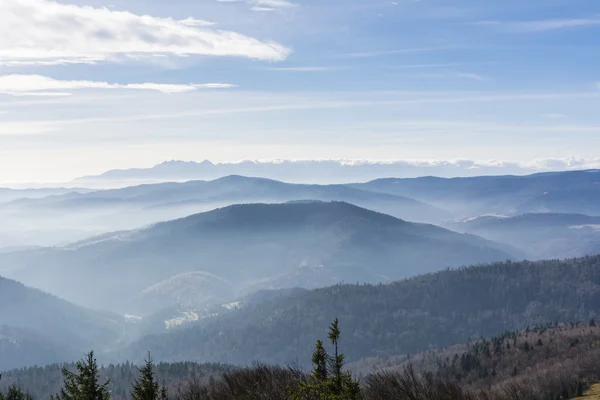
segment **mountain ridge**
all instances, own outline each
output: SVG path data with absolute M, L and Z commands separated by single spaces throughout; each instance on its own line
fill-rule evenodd
M 110 308 L 123 303 L 125 294 L 137 293 L 150 286 L 184 272 L 203 271 L 235 283 L 241 288 L 253 282 L 293 271 L 304 266 L 324 266 L 337 271 L 347 281 L 364 280 L 377 282 L 380 275 L 396 279 L 414 274 L 448 267 L 516 258 L 499 245 L 471 235 L 462 235 L 431 225 L 412 223 L 343 202 L 312 203 L 247 204 L 231 206 L 171 221 L 154 224 L 147 228 L 105 235 L 78 243 L 76 247 L 59 248 L 0 254 L 0 264 L 10 266 L 0 271 L 35 287 L 39 287 L 84 305 L 96 307 L 103 304 L 91 301 L 90 282 L 106 289 L 115 302 Z M 69 276 L 76 284 L 67 284 L 57 276 Z M 115 284 L 113 276 L 120 276 Z M 44 269 L 35 266 L 46 264 Z

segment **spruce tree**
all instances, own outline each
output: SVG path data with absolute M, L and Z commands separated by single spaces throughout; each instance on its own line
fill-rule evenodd
M 140 378 L 137 379 L 133 385 L 132 400 L 160 400 L 163 394 L 154 378 L 153 367 L 153 361 L 149 352 L 149 354 L 144 366 L 138 369 L 141 374 Z M 166 395 L 166 389 L 164 394 Z
M 29 394 L 25 393 L 19 388 L 15 385 L 11 385 L 13 386 L 10 386 L 5 396 L 1 392 L 0 395 L 0 399 L 5 400 L 31 400 L 31 396 Z
M 290 400 L 357 400 L 361 398 L 361 391 L 359 382 L 354 380 L 350 374 L 343 372 L 344 359 L 344 355 L 339 352 L 339 341 L 340 335 L 339 322 L 336 318 L 330 327 L 328 337 L 334 347 L 334 355 L 330 356 L 327 352 L 322 341 L 318 340 L 312 357 L 312 361 L 314 368 L 312 374 L 306 383 L 302 383 L 296 388 L 290 388 Z
M 101 385 L 99 383 L 99 371 L 93 350 L 82 360 L 76 363 L 77 374 L 63 368 L 62 372 L 64 379 L 63 387 L 58 395 L 52 397 L 52 400 L 110 400 L 110 392 L 109 388 L 110 380 Z
M 160 396 L 160 400 L 168 400 L 169 398 L 167 389 L 163 381 L 163 384 L 161 388 Z
M 318 340 L 316 346 L 315 352 L 313 353 L 312 360 L 313 366 L 314 364 L 313 377 L 319 382 L 323 382 L 327 381 L 328 377 L 327 361 L 329 357 L 325 349 L 321 340 Z
M 342 370 L 344 363 L 344 354 L 339 354 L 338 345 L 340 336 L 339 321 L 337 318 L 330 325 L 328 337 L 331 343 L 334 347 L 334 355 L 330 360 L 330 364 L 331 374 L 333 375 L 334 383 L 336 394 L 341 394 L 342 390 Z

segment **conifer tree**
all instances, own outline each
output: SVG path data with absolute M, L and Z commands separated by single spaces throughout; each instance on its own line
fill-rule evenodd
M 341 394 L 342 390 L 342 370 L 344 363 L 344 355 L 339 353 L 338 345 L 340 336 L 339 321 L 337 318 L 330 325 L 328 337 L 331 343 L 334 347 L 334 354 L 330 361 L 330 367 L 333 378 L 334 387 L 337 394 Z
M 5 396 L 1 392 L 0 395 L 0 400 L 30 400 L 32 399 L 30 395 L 26 393 L 25 393 L 19 388 L 15 385 L 11 385 L 13 386 L 10 386 Z
M 63 387 L 58 395 L 52 397 L 52 400 L 110 400 L 110 392 L 109 388 L 110 380 L 101 385 L 99 383 L 99 371 L 93 350 L 82 360 L 76 363 L 77 374 L 63 368 L 62 372 L 64 379 Z
M 315 352 L 313 353 L 312 360 L 313 366 L 314 364 L 313 376 L 316 380 L 320 382 L 324 382 L 328 379 L 328 375 L 327 362 L 329 357 L 325 349 L 322 341 L 318 339 L 316 346 Z
M 143 368 L 139 368 L 139 372 L 141 373 L 141 377 L 136 380 L 133 386 L 132 396 L 132 400 L 160 400 L 163 394 L 154 378 L 153 367 L 153 361 L 150 352 Z M 166 395 L 166 389 L 164 394 Z
M 168 400 L 169 398 L 167 389 L 163 381 L 163 384 L 161 388 L 160 396 L 160 400 Z
M 321 340 L 317 341 L 316 347 L 312 357 L 312 361 L 314 368 L 309 380 L 305 383 L 300 384 L 298 388 L 294 390 L 290 390 L 290 400 L 357 400 L 361 398 L 361 391 L 359 382 L 354 380 L 350 374 L 343 372 L 344 359 L 344 355 L 339 352 L 339 344 L 340 332 L 338 318 L 330 326 L 328 337 L 334 348 L 334 353 L 331 357 L 327 352 Z

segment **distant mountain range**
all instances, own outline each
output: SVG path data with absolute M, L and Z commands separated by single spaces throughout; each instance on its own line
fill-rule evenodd
M 460 232 L 475 234 L 496 241 L 509 244 L 525 251 L 530 258 L 545 259 L 568 257 L 577 257 L 590 254 L 600 254 L 600 217 L 595 217 L 577 214 L 535 213 L 510 217 L 490 215 L 467 219 L 446 225 L 450 229 Z
M 455 176 L 469 177 L 485 175 L 503 175 L 510 174 L 523 175 L 543 171 L 553 171 L 577 167 L 585 168 L 586 163 L 556 160 L 552 163 L 540 162 L 530 167 L 510 162 L 480 162 L 468 160 L 446 161 L 391 161 L 387 162 L 352 160 L 307 160 L 243 161 L 236 163 L 214 163 L 207 160 L 200 162 L 190 162 L 173 160 L 161 163 L 149 168 L 137 168 L 108 171 L 100 175 L 80 177 L 71 182 L 72 185 L 92 187 L 128 186 L 143 183 L 153 183 L 170 181 L 211 180 L 230 175 L 240 175 L 261 177 L 299 183 L 339 183 L 362 182 L 383 177 L 399 177 L 412 178 L 424 176 L 457 177 Z
M 315 185 L 291 184 L 263 178 L 252 178 L 232 175 L 211 181 L 191 181 L 183 183 L 167 183 L 135 186 L 119 189 L 96 191 L 86 193 L 74 192 L 37 199 L 22 199 L 6 204 L 6 208 L 34 212 L 49 211 L 72 212 L 122 210 L 143 211 L 158 213 L 162 211 L 180 214 L 194 210 L 211 208 L 239 203 L 275 203 L 304 200 L 345 201 L 361 206 L 373 208 L 399 217 L 416 220 L 427 219 L 440 219 L 449 214 L 427 204 L 406 197 L 384 193 L 372 192 L 341 185 Z
M 526 176 L 490 176 L 448 179 L 429 177 L 410 179 L 381 179 L 362 184 L 324 185 L 293 184 L 262 178 L 251 178 L 234 175 L 210 181 L 192 181 L 181 183 L 163 183 L 134 186 L 121 189 L 93 191 L 81 189 L 75 191 L 39 197 L 41 192 L 34 192 L 34 198 L 27 198 L 29 191 L 22 192 L 23 197 L 0 205 L 0 213 L 3 223 L 0 227 L 0 248 L 42 245 L 63 245 L 91 236 L 109 232 L 132 229 L 161 221 L 171 220 L 229 205 L 243 203 L 277 203 L 308 200 L 343 201 L 411 221 L 445 225 L 452 221 L 492 214 L 510 216 L 532 213 L 582 214 L 592 216 L 600 216 L 600 172 L 596 170 L 537 174 Z M 562 257 L 584 254 L 568 249 L 563 253 L 556 254 Z M 14 190 L 10 196 L 17 196 Z
M 7 202 L 24 198 L 33 199 L 40 199 L 48 196 L 61 195 L 73 192 L 79 192 L 83 193 L 91 191 L 90 189 L 76 188 L 50 188 L 28 189 L 17 189 L 1 188 L 0 186 L 0 202 Z
M 0 216 L 4 222 L 0 229 L 0 247 L 40 245 L 61 245 L 100 233 L 131 229 L 157 222 L 178 218 L 238 203 L 276 203 L 303 200 L 344 201 L 412 221 L 436 223 L 452 218 L 450 214 L 438 208 L 406 197 L 366 191 L 342 185 L 310 185 L 290 184 L 266 179 L 229 176 L 212 181 L 196 181 L 135 186 L 121 189 L 86 192 L 76 191 L 39 198 L 23 198 L 0 205 Z
M 371 191 L 410 197 L 442 208 L 457 216 L 472 217 L 484 214 L 496 214 L 512 216 L 527 213 L 549 212 L 570 214 L 575 213 L 600 216 L 600 204 L 597 200 L 600 196 L 600 170 L 543 173 L 525 176 L 485 176 L 470 178 L 459 178 L 447 179 L 431 177 L 412 179 L 380 179 L 363 184 L 356 184 L 351 186 Z
M 377 282 L 393 280 L 439 269 L 523 257 L 516 249 L 469 235 L 458 234 L 432 225 L 412 223 L 342 202 L 295 202 L 287 204 L 259 204 L 237 205 L 168 222 L 160 223 L 145 229 L 107 234 L 61 248 L 51 248 L 0 254 L 0 273 L 92 308 L 105 308 L 129 313 L 139 312 L 132 297 L 155 292 L 171 298 L 178 293 L 187 293 L 185 275 L 176 277 L 180 274 L 202 271 L 209 274 L 198 276 L 202 280 L 223 286 L 222 280 L 229 282 L 241 293 L 250 289 L 304 284 L 310 288 L 332 283 L 332 277 L 349 282 Z M 299 274 L 306 276 L 303 280 L 285 279 L 285 274 Z

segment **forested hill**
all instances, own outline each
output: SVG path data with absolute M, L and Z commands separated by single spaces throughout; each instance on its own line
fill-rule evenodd
M 136 295 L 179 274 L 200 271 L 212 274 L 231 283 L 238 291 L 245 291 L 258 281 L 273 279 L 305 267 L 314 267 L 331 271 L 341 278 L 333 282 L 378 282 L 392 280 L 449 267 L 518 258 L 510 248 L 472 235 L 459 234 L 431 225 L 410 223 L 393 217 L 341 202 L 304 202 L 288 204 L 251 204 L 237 205 L 158 224 L 149 228 L 101 236 L 66 247 L 13 253 L 0 255 L 0 269 L 12 278 L 53 293 L 84 306 L 128 313 L 138 313 L 132 306 Z M 313 288 L 330 285 L 315 278 Z
M 439 272 L 386 285 L 345 285 L 310 291 L 245 307 L 240 310 L 207 320 L 185 330 L 163 335 L 150 336 L 133 345 L 121 356 L 135 360 L 148 350 L 158 359 L 216 361 L 242 364 L 257 360 L 275 363 L 286 363 L 296 359 L 303 360 L 332 318 L 339 317 L 344 332 L 343 341 L 348 359 L 353 360 L 371 356 L 412 353 L 463 342 L 469 339 L 496 335 L 508 329 L 516 329 L 540 323 L 585 320 L 598 317 L 600 310 L 600 256 L 562 261 L 511 262 Z

